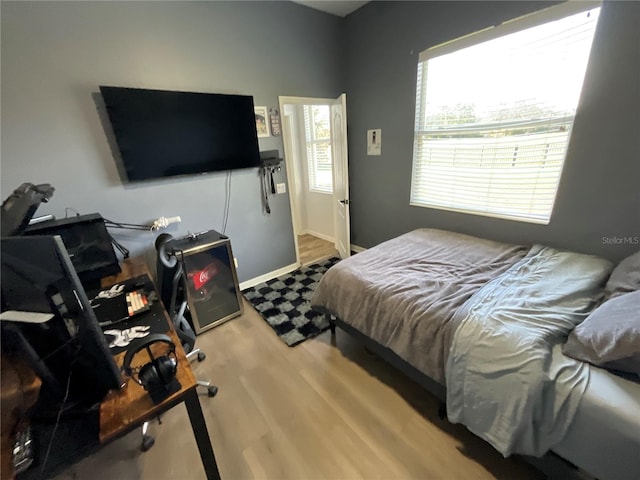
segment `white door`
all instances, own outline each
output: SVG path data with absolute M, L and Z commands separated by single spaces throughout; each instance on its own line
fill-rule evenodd
M 350 237 L 348 165 L 347 131 L 346 110 L 346 94 L 342 94 L 331 106 L 332 149 L 333 169 L 333 189 L 336 248 L 341 258 L 346 258 L 350 256 Z

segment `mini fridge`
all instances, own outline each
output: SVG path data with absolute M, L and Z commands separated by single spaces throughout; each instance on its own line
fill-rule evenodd
M 213 230 L 170 240 L 167 244 L 167 248 L 173 251 L 176 256 L 182 263 L 185 279 L 185 289 L 193 327 L 196 334 L 219 325 L 224 322 L 242 314 L 243 308 L 242 298 L 240 293 L 234 259 L 229 238 Z

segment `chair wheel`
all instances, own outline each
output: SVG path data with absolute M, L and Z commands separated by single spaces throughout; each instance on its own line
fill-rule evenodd
M 155 440 L 153 436 L 148 435 L 144 435 L 141 442 L 140 451 L 145 452 L 152 448 L 155 443 Z
M 203 352 L 199 352 L 197 355 L 197 360 L 200 362 L 204 361 L 206 358 L 206 354 Z
M 208 395 L 209 397 L 213 397 L 217 394 L 218 390 L 218 387 L 214 385 L 212 385 L 208 387 Z

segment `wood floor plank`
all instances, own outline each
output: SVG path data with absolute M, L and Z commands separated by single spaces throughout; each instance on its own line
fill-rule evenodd
M 247 313 L 235 321 L 236 325 L 214 329 L 205 342 L 215 344 L 215 336 L 219 341 L 220 359 L 214 363 L 227 374 L 236 376 L 258 410 L 268 431 L 264 436 L 249 439 L 240 455 L 245 469 L 255 478 L 495 478 L 494 471 L 502 478 L 543 478 L 519 459 L 504 459 L 492 448 L 459 426 L 454 426 L 437 418 L 437 402 L 432 396 L 384 362 L 368 353 L 345 333 L 339 332 L 334 346 L 329 332 L 293 348 L 283 344 L 254 310 L 247 306 Z M 216 452 L 231 449 L 237 460 L 237 445 L 225 445 L 219 438 Z M 223 418 L 220 422 L 232 429 L 231 419 Z
M 310 234 L 298 235 L 298 248 L 301 265 L 307 265 L 319 260 L 338 255 L 338 253 L 333 243 Z
M 459 425 L 452 425 L 438 418 L 436 399 L 385 362 L 365 351 L 360 343 L 339 330 L 335 338 L 326 332 L 295 347 L 287 347 L 249 304 L 244 302 L 245 314 L 197 336 L 197 345 L 208 355 L 204 362 L 192 364 L 197 377 L 214 381 L 220 388 L 217 397 L 200 396 L 202 407 L 222 477 L 226 480 L 247 479 L 297 480 L 302 479 L 518 479 L 537 480 L 545 477 L 518 458 L 505 459 L 491 447 Z M 162 416 L 162 426 L 153 425 L 157 444 L 144 455 L 138 451 L 140 433 L 134 432 L 60 476 L 58 480 L 81 478 L 104 479 L 201 480 L 204 476 L 185 408 L 181 405 Z

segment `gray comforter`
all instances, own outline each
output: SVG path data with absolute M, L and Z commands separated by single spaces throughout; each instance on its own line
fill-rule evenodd
M 602 287 L 611 269 L 611 264 L 604 259 L 568 252 L 560 252 L 549 247 L 534 246 L 528 255 L 506 272 L 483 287 L 456 314 L 454 321 L 458 326 L 453 337 L 446 370 L 448 420 L 465 424 L 472 432 L 488 441 L 505 456 L 516 453 L 540 456 L 563 438 L 572 420 L 589 380 L 589 368 L 587 364 L 565 357 L 561 352 L 561 346 L 570 331 L 586 317 L 602 293 Z
M 328 311 L 379 343 L 389 348 L 413 366 L 440 383 L 445 383 L 444 369 L 447 355 L 455 325 L 451 321 L 457 310 L 483 286 L 506 271 L 526 254 L 528 247 L 509 245 L 450 232 L 430 229 L 419 229 L 395 238 L 340 262 L 325 273 L 311 300 L 312 307 Z

